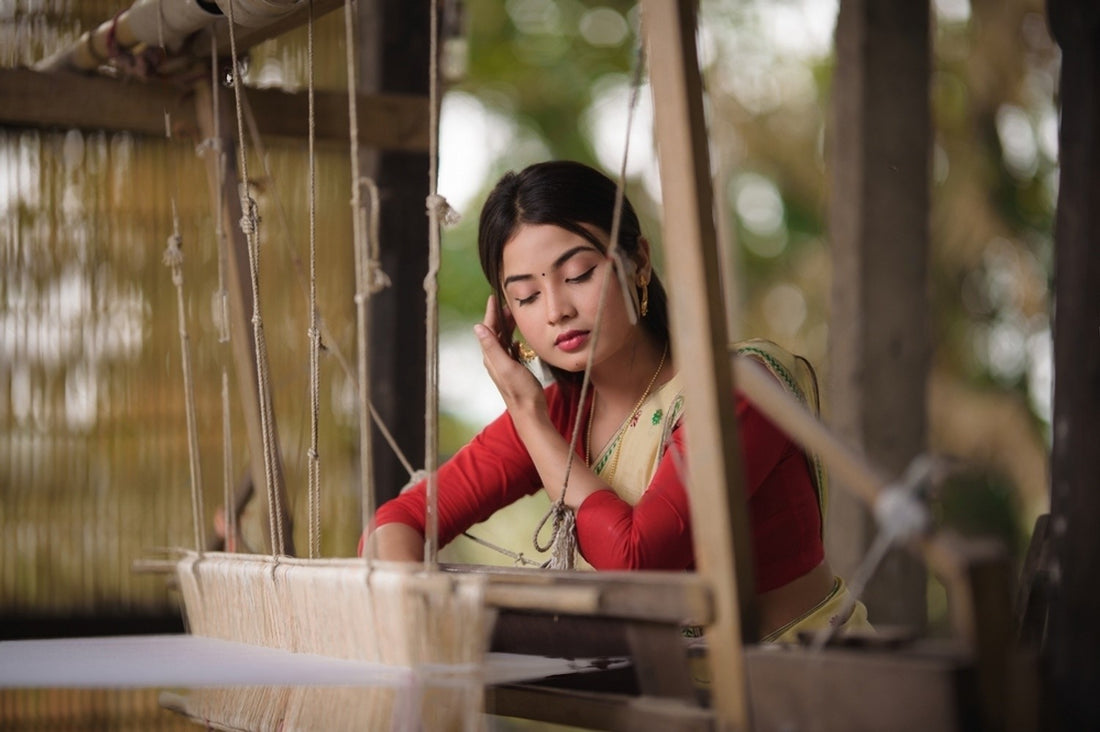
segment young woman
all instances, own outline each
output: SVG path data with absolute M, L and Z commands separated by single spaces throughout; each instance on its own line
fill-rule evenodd
M 693 569 L 694 563 L 688 496 L 681 476 L 685 458 L 681 377 L 670 349 L 666 293 L 652 266 L 649 247 L 630 202 L 623 201 L 617 260 L 608 259 L 616 186 L 607 176 L 577 162 L 547 162 L 505 175 L 489 195 L 479 222 L 479 248 L 482 267 L 495 293 L 488 299 L 484 320 L 474 328 L 488 370 L 508 409 L 438 470 L 439 545 L 523 496 L 544 489 L 552 502 L 561 498 L 571 434 L 579 409 L 581 428 L 563 502 L 574 511 L 579 553 L 594 569 Z M 762 633 L 788 635 L 796 628 L 828 622 L 844 591 L 824 559 L 821 506 L 811 460 L 739 394 L 734 396 L 742 443 Z M 424 543 L 425 487 L 423 483 L 380 507 L 368 547 L 380 559 L 420 561 Z M 555 378 L 545 390 L 518 358 L 512 335 L 517 331 Z M 596 336 L 600 291 L 609 269 L 621 267 L 634 301 L 626 302 L 616 281 L 611 283 Z M 581 380 L 591 352 L 592 362 L 588 395 L 581 404 Z

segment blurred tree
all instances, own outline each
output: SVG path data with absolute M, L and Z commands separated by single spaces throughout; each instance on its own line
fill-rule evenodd
M 938 0 L 935 5 L 932 97 L 934 114 L 931 298 L 936 351 L 930 391 L 931 449 L 959 456 L 984 471 L 991 500 L 1002 500 L 1018 525 L 1003 538 L 1019 547 L 1019 533 L 1046 507 L 1050 371 L 1049 291 L 1052 223 L 1057 181 L 1057 116 L 1055 95 L 1059 55 L 1048 34 L 1042 0 Z M 831 70 L 836 4 L 756 0 L 728 3 L 703 0 L 699 46 L 706 79 L 720 216 L 729 226 L 737 269 L 738 333 L 769 337 L 805 354 L 827 372 L 829 248 L 825 233 Z M 592 132 L 580 124 L 598 98 L 601 80 L 627 77 L 631 68 L 637 20 L 634 4 L 510 0 L 501 4 L 482 0 L 468 3 L 469 64 L 458 88 L 516 122 L 516 143 L 495 161 L 488 185 L 498 173 L 544 157 L 569 157 L 600 164 Z M 449 243 L 447 304 L 461 317 L 479 318 L 485 292 L 474 252 L 475 221 L 468 220 Z M 628 188 L 654 236 L 658 232 L 656 206 L 637 176 Z M 945 503 L 944 520 L 976 527 L 965 500 Z M 598 19 L 605 35 L 583 30 Z M 653 155 L 651 150 L 632 148 L 632 157 Z M 630 29 L 625 36 L 606 30 L 616 25 Z

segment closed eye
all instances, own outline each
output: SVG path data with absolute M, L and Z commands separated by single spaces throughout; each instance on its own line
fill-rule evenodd
M 539 293 L 535 292 L 528 296 L 523 298 L 516 298 L 516 303 L 521 306 L 527 305 L 533 302 L 537 297 Z
M 567 283 L 576 284 L 587 282 L 593 275 L 597 265 L 594 265 L 587 270 L 575 277 L 565 279 Z

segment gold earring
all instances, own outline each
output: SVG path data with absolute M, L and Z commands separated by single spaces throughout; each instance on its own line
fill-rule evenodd
M 533 361 L 537 358 L 537 354 L 526 344 L 517 341 L 514 343 L 514 347 L 518 360 L 524 363 L 529 363 Z
M 641 288 L 641 292 L 639 310 L 641 317 L 646 317 L 648 310 L 648 286 L 649 278 L 648 274 L 640 274 L 638 278 L 638 284 Z

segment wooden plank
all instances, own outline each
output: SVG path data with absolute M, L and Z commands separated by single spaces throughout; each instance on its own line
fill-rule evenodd
M 954 565 L 942 579 L 947 587 L 954 635 L 972 654 L 976 680 L 975 705 L 979 710 L 983 729 L 1004 729 L 1006 725 L 1005 712 L 1014 650 L 1014 620 L 1012 612 L 1012 581 L 1009 557 L 1002 543 L 998 540 L 970 538 L 941 533 L 937 538 L 938 550 L 952 555 Z M 949 568 L 948 562 L 935 561 L 940 572 Z
M 945 731 L 982 729 L 980 712 L 973 692 L 974 678 L 964 656 L 949 652 L 892 652 L 828 649 L 816 653 L 801 647 L 760 646 L 746 650 L 755 730 L 808 729 L 818 732 L 908 732 Z
M 176 137 L 199 137 L 191 91 L 172 84 L 153 81 L 147 83 L 60 72 L 41 72 L 24 69 L 0 69 L 0 126 L 45 129 L 51 128 L 119 131 L 164 138 L 166 110 L 170 114 Z M 404 94 L 360 94 L 359 143 L 380 149 L 406 151 L 426 151 L 428 144 L 428 101 L 424 96 Z M 274 89 L 247 89 L 247 96 L 262 135 L 305 138 L 308 131 L 308 100 L 305 92 L 286 92 Z M 315 91 L 317 141 L 347 144 L 349 132 L 346 92 Z M 227 133 L 235 136 L 235 126 Z
M 720 729 L 712 712 L 692 704 L 676 700 L 555 689 L 529 685 L 508 685 L 488 688 L 486 692 L 485 707 L 488 713 L 613 732 L 635 732 L 639 730 L 660 730 L 664 732 L 709 732 Z
M 726 330 L 720 283 L 701 83 L 695 46 L 695 3 L 690 0 L 643 0 L 642 12 L 656 112 L 655 117 L 664 213 L 663 236 L 670 281 L 670 307 L 674 354 L 678 364 L 692 364 L 693 378 L 685 381 L 690 496 L 696 563 L 715 595 L 715 619 L 707 629 L 711 652 L 708 657 L 715 686 L 715 704 L 721 721 L 730 728 L 748 729 L 749 721 L 741 643 L 757 635 L 751 555 L 735 418 L 732 406 L 732 380 L 726 347 Z
M 631 655 L 631 648 L 626 632 L 627 621 L 621 619 L 501 609 L 497 613 L 490 644 L 491 651 L 562 658 L 604 658 L 627 657 Z
M 1100 131 L 1100 6 L 1093 0 L 1051 0 L 1047 3 L 1050 24 L 1061 50 L 1059 161 L 1061 166 L 1055 229 L 1054 397 L 1050 537 L 1050 601 L 1044 667 L 1051 694 L 1047 707 L 1059 716 L 1050 729 L 1100 729 L 1100 636 L 1100 585 L 1096 580 L 1096 567 L 1100 559 L 1100 533 L 1094 524 L 1100 513 L 1100 450 L 1096 449 L 1100 426 Z
M 926 394 L 931 352 L 927 292 L 930 133 L 929 84 L 931 44 L 929 0 L 854 0 L 840 4 L 836 37 L 837 64 L 831 143 L 832 194 L 830 204 L 830 238 L 834 262 L 829 333 L 830 422 L 847 444 L 855 445 L 892 476 L 902 473 L 913 457 L 927 450 Z M 926 571 L 920 561 L 902 550 L 893 550 L 882 563 L 863 596 L 873 623 L 925 626 Z M 864 505 L 845 491 L 832 490 L 827 529 L 827 554 L 837 574 L 851 578 L 878 530 Z
M 692 679 L 685 640 L 678 626 L 649 622 L 637 621 L 626 624 L 626 632 L 640 690 L 643 695 L 665 698 L 674 698 L 690 704 L 698 704 L 698 695 Z
M 594 615 L 604 617 L 651 620 L 673 624 L 705 624 L 713 618 L 714 609 L 711 589 L 700 575 L 689 573 L 653 572 L 646 571 L 585 573 L 579 572 L 558 572 L 463 565 L 442 565 L 443 570 L 458 572 L 476 572 L 485 576 L 487 581 L 487 602 L 496 608 L 537 612 Z

